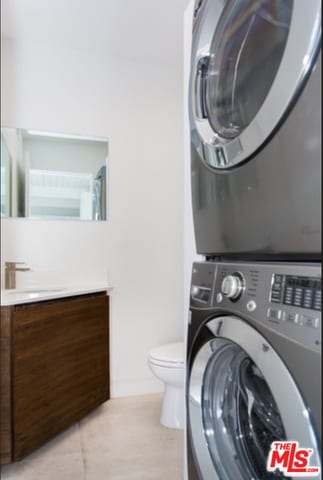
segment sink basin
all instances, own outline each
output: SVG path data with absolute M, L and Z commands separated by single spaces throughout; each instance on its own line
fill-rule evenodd
M 58 293 L 66 290 L 66 288 L 49 288 L 45 289 L 39 288 L 31 288 L 27 289 L 17 289 L 10 291 L 9 291 L 6 293 L 13 294 L 32 294 L 51 293 Z

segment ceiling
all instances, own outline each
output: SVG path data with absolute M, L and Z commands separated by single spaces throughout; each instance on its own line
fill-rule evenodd
M 183 13 L 190 0 L 1 0 L 1 36 L 26 44 L 34 42 L 56 47 L 79 49 L 84 49 L 102 54 L 152 63 L 158 62 L 172 64 L 178 62 L 182 55 Z

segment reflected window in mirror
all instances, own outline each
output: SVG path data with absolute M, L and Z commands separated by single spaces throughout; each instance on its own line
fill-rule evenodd
M 1 181 L 4 186 L 4 193 L 1 197 L 1 216 L 27 217 L 35 219 L 106 220 L 107 216 L 107 174 L 108 140 L 104 138 L 72 135 L 23 129 L 1 128 L 1 155 L 4 151 L 4 159 L 1 163 Z
M 1 217 L 7 217 L 11 216 L 11 165 L 10 154 L 6 142 L 1 132 L 1 191 L 0 189 L 1 197 Z

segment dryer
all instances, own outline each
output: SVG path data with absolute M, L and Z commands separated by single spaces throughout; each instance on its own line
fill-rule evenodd
M 321 298 L 321 266 L 316 264 L 264 263 L 224 263 L 202 262 L 193 264 L 191 295 L 191 317 L 188 329 L 186 398 L 187 414 L 187 444 L 188 480 L 270 480 L 286 478 L 283 469 L 278 468 L 274 473 L 267 470 L 267 461 L 272 441 L 297 441 L 300 447 L 313 450 L 308 467 L 316 470 L 321 468 Z M 302 478 L 309 479 L 314 477 L 303 472 Z M 287 478 L 299 478 L 296 474 Z
M 305 4 L 303 0 L 197 0 L 194 13 L 189 104 L 191 136 L 191 169 L 192 199 L 197 252 L 211 258 L 217 256 L 263 260 L 273 259 L 298 260 L 302 258 L 319 261 L 321 248 L 321 10 L 320 0 L 311 0 Z

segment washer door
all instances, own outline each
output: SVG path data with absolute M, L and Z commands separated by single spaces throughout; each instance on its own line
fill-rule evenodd
M 191 110 L 192 140 L 202 159 L 213 168 L 224 169 L 237 165 L 245 160 L 263 145 L 281 121 L 286 111 L 290 108 L 313 66 L 320 43 L 321 29 L 321 6 L 319 0 L 312 0 L 306 3 L 306 13 L 303 0 L 206 0 L 201 4 L 198 25 L 194 32 L 191 83 Z
M 204 480 L 269 480 L 285 478 L 282 472 L 269 473 L 266 468 L 268 455 L 273 441 L 294 440 L 299 442 L 300 447 L 312 448 L 311 466 L 320 466 L 319 450 L 307 408 L 293 379 L 279 356 L 259 333 L 244 321 L 234 317 L 220 317 L 209 321 L 206 326 L 213 336 L 198 351 L 193 362 L 188 381 L 188 425 L 191 444 L 200 478 Z

